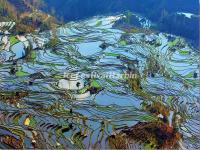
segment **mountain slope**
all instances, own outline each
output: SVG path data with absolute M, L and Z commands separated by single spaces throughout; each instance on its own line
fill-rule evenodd
M 12 5 L 6 0 L 0 0 L 0 19 L 1 21 L 5 21 L 9 18 L 12 19 L 16 19 L 17 17 L 15 11 L 16 13 L 15 7 L 12 6 L 14 5 Z
M 126 11 L 130 11 L 134 13 L 138 13 L 142 15 L 147 18 L 155 24 L 156 24 L 155 29 L 156 30 L 182 36 L 192 41 L 192 43 L 198 43 L 198 11 L 199 7 L 198 0 L 137 0 L 58 0 L 60 1 L 52 0 L 0 0 L 0 21 L 9 21 L 11 20 L 17 22 L 16 28 L 13 30 L 19 33 L 29 32 L 33 32 L 35 29 L 46 30 L 50 29 L 56 26 L 56 19 L 62 22 L 66 22 L 83 19 L 97 15 L 101 15 L 117 13 L 123 13 Z M 188 18 L 183 15 L 178 15 L 177 12 L 191 13 L 197 15 L 190 18 Z M 47 15 L 49 14 L 53 16 Z
M 129 10 L 135 12 L 140 13 L 148 17 L 152 20 L 154 21 L 158 19 L 162 13 L 163 9 L 170 13 L 173 13 L 179 11 L 184 11 L 196 14 L 198 14 L 198 9 L 199 7 L 198 0 L 189 0 L 191 1 L 185 0 L 58 0 L 60 1 L 52 0 L 43 0 L 46 6 L 45 11 L 46 9 L 50 13 L 53 9 L 56 14 L 56 15 L 64 18 L 66 21 L 71 20 L 77 19 L 81 19 L 99 14 L 111 13 L 122 12 L 126 10 Z
M 37 2 L 36 4 L 34 0 L 0 0 L 0 20 L 6 22 L 12 21 L 16 22 L 16 25 L 12 32 L 14 33 L 21 34 L 28 32 L 33 32 L 37 29 L 44 30 L 48 30 L 56 26 L 56 19 L 48 14 L 41 11 L 36 7 L 37 5 L 42 6 L 42 3 L 39 3 L 39 1 L 35 1 Z
M 199 17 L 197 16 L 199 13 L 199 5 L 198 0 L 189 0 L 191 1 L 185 0 L 58 0 L 60 1 L 52 0 L 42 0 L 45 5 L 41 8 L 45 11 L 54 15 L 58 18 L 66 21 L 77 20 L 86 18 L 91 17 L 95 15 L 103 15 L 111 13 L 122 13 L 128 10 L 134 13 L 138 13 L 146 17 L 154 23 L 156 24 L 156 30 L 182 36 L 192 41 L 192 43 L 197 44 L 198 42 L 198 23 Z M 191 13 L 197 15 L 190 18 L 186 17 L 183 15 L 178 15 L 177 12 Z

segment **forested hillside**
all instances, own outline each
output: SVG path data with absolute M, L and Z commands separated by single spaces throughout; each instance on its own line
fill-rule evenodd
M 28 32 L 33 32 L 37 29 L 44 30 L 48 30 L 56 24 L 56 19 L 48 14 L 43 12 L 38 9 L 37 8 L 38 4 L 40 7 L 42 3 L 39 3 L 39 1 L 29 0 L 0 0 L 0 21 L 3 22 L 8 22 L 12 21 L 16 22 L 16 26 L 13 29 L 13 33 L 22 34 Z

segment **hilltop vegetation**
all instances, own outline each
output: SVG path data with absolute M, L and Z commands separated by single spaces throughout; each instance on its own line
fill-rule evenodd
M 16 11 L 14 6 L 13 8 L 13 4 L 12 6 L 8 1 L 4 0 L 0 0 L 0 19 L 1 21 L 5 21 L 9 18 L 12 19 L 16 19 L 17 17 L 16 12 L 15 14 Z
M 42 2 L 41 4 L 40 1 L 30 0 L 0 0 L 0 20 L 4 22 L 7 22 L 12 21 L 16 22 L 16 25 L 11 32 L 17 34 L 21 34 L 29 32 L 33 32 L 37 29 L 39 29 L 41 31 L 48 30 L 56 26 L 56 19 L 48 14 L 43 12 L 36 7 L 41 6 L 42 6 Z

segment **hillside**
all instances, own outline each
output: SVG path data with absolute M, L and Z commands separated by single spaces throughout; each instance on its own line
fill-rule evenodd
M 0 18 L 1 22 L 8 22 L 12 21 L 16 22 L 16 24 L 11 32 L 13 33 L 20 34 L 26 33 L 29 32 L 33 32 L 37 29 L 40 29 L 41 31 L 46 30 L 48 30 L 56 26 L 56 19 L 48 14 L 43 12 L 38 9 L 37 8 L 38 5 L 42 6 L 42 3 L 38 3 L 40 2 L 38 0 L 36 4 L 33 0 L 28 1 L 30 0 L 0 0 Z
M 23 36 L 12 36 L 14 35 L 1 36 L 0 45 L 0 139 L 0 149 L 105 149 L 129 149 L 133 150 L 142 149 L 199 149 L 200 145 L 199 140 L 199 132 L 200 124 L 199 115 L 200 105 L 198 92 L 200 88 L 198 66 L 199 54 L 182 38 L 173 35 L 160 32 L 158 33 L 153 32 L 151 33 L 143 32 L 131 29 L 131 32 L 113 27 L 124 15 L 115 15 L 111 16 L 98 16 L 74 22 L 70 22 L 56 29 L 57 39 L 53 39 L 50 32 L 43 32 L 39 34 L 27 34 Z
M 12 6 L 14 5 L 12 5 L 6 0 L 0 0 L 0 20 L 3 21 L 7 21 L 8 18 L 14 20 L 16 20 L 17 16 L 15 12 L 16 12 L 15 7 Z
M 80 20 L 92 17 L 92 16 L 101 15 L 111 14 L 122 13 L 129 11 L 133 13 L 139 14 L 145 17 L 155 24 L 153 30 L 156 30 L 160 32 L 164 32 L 181 36 L 189 40 L 192 44 L 197 45 L 199 37 L 198 36 L 198 18 L 199 20 L 198 13 L 198 0 L 136 0 L 70 0 L 58 0 L 60 1 L 52 0 L 0 0 L 0 21 L 14 21 L 18 24 L 13 29 L 14 34 L 16 32 L 20 34 L 27 32 L 32 32 L 39 28 L 41 32 L 55 27 L 58 21 L 68 23 L 66 22 Z M 179 12 L 195 14 L 189 18 L 183 15 L 179 15 Z M 135 23 L 135 20 L 130 21 Z M 130 24 L 134 26 L 136 24 Z
M 199 117 L 200 105 L 200 67 L 199 63 L 200 57 L 200 51 L 190 43 L 198 42 L 198 22 L 199 16 L 197 12 L 196 0 L 71 0 L 0 0 L 0 150 L 15 149 L 39 149 L 104 150 L 124 149 L 137 150 L 177 149 L 186 150 L 200 149 L 200 121 Z
M 43 0 L 44 3 L 43 10 L 54 15 L 58 18 L 67 22 L 77 20 L 88 18 L 97 15 L 103 15 L 117 13 L 123 13 L 128 10 L 134 13 L 138 13 L 142 15 L 152 21 L 157 26 L 154 28 L 160 32 L 166 32 L 172 34 L 178 35 L 190 40 L 192 43 L 197 45 L 198 41 L 198 22 L 199 18 L 197 16 L 199 13 L 199 5 L 198 0 L 189 0 L 191 1 L 185 0 L 61 0 L 57 1 L 53 0 Z M 196 15 L 196 17 L 189 18 L 182 15 L 176 15 L 180 12 L 189 13 Z
M 60 1 L 52 0 L 43 0 L 46 6 L 44 10 L 46 11 L 55 13 L 58 17 L 62 17 L 66 21 L 78 19 L 82 19 L 88 17 L 94 16 L 94 15 L 110 13 L 122 12 L 126 10 L 130 10 L 130 11 L 139 13 L 144 15 L 153 21 L 158 21 L 160 16 L 162 15 L 163 10 L 167 11 L 169 14 L 174 13 L 178 11 L 188 12 L 196 14 L 198 14 L 199 4 L 198 5 L 198 0 L 189 0 L 191 1 L 185 0 L 58 0 Z

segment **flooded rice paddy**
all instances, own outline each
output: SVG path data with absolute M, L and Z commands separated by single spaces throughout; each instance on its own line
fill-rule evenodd
M 140 149 L 176 148 L 179 149 L 196 149 L 200 148 L 199 142 L 200 138 L 200 119 L 199 112 L 200 108 L 199 91 L 200 91 L 198 66 L 199 56 L 197 52 L 182 38 L 163 33 L 127 32 L 122 29 L 113 28 L 114 23 L 122 16 L 113 16 L 109 17 L 97 17 L 77 22 L 71 22 L 53 31 L 37 34 L 27 34 L 24 40 L 8 43 L 12 46 L 1 45 L 0 54 L 0 130 L 0 148 L 38 148 L 53 149 L 57 148 L 84 149 Z M 73 74 L 80 74 L 82 75 L 72 79 Z M 55 34 L 58 38 L 51 38 Z M 134 75 L 133 79 L 127 75 Z

